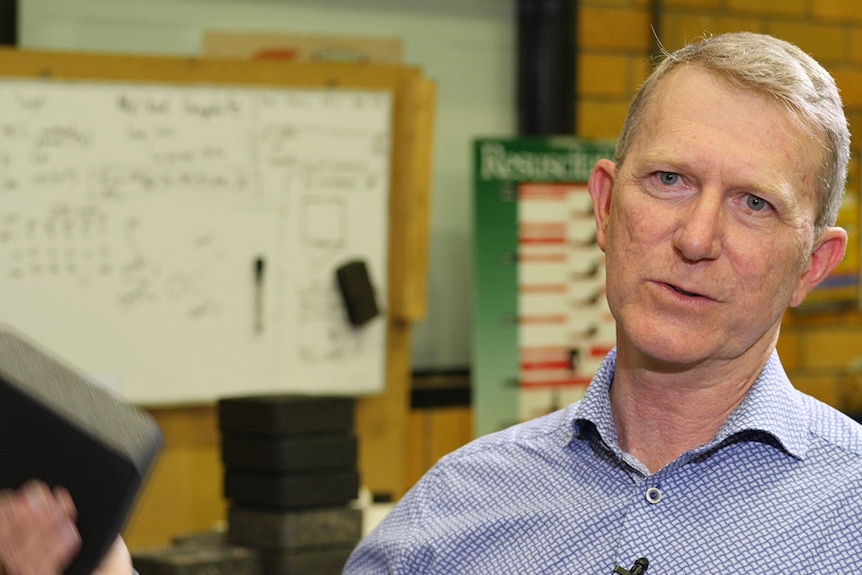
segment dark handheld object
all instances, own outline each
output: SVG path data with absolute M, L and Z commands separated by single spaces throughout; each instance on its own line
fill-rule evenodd
M 379 312 L 375 298 L 374 290 L 364 261 L 353 261 L 339 267 L 336 271 L 338 285 L 351 323 L 355 326 L 361 326 L 375 317 Z
M 82 539 L 81 549 L 66 571 L 67 575 L 84 575 L 92 572 L 120 532 L 141 486 L 162 444 L 163 437 L 155 421 L 143 411 L 123 402 L 8 328 L 0 326 L 0 488 L 16 489 L 31 479 L 40 479 L 51 487 L 62 486 L 69 490 L 77 510 L 77 526 Z
M 631 569 L 627 570 L 619 566 L 615 567 L 613 572 L 622 575 L 644 575 L 646 572 L 649 565 L 647 558 L 641 557 L 635 561 Z

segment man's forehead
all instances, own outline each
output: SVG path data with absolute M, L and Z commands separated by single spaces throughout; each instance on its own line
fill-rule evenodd
M 815 201 L 819 170 L 825 149 L 793 116 L 788 109 L 774 98 L 758 93 L 745 91 L 714 72 L 700 66 L 683 65 L 667 73 L 648 102 L 633 138 L 630 150 L 623 162 L 633 172 L 638 173 L 660 166 L 664 170 L 706 175 L 702 170 L 709 169 L 721 170 L 725 183 L 773 197 L 788 207 L 798 208 Z M 710 115 L 720 107 L 724 115 L 717 121 Z

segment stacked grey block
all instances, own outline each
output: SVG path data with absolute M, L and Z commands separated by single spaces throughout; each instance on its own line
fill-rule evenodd
M 175 543 L 168 547 L 146 550 L 137 550 L 132 552 L 133 564 L 136 570 L 142 575 L 261 575 L 262 569 L 260 555 L 253 549 L 230 545 L 222 541 L 205 544 L 188 545 Z
M 349 505 L 358 494 L 357 439 L 354 433 L 354 402 L 353 398 L 280 395 L 225 398 L 219 401 L 219 425 L 222 435 L 222 455 L 225 467 L 225 495 L 230 502 L 228 521 L 228 537 L 231 543 L 256 549 L 261 557 L 263 575 L 339 575 L 362 533 L 362 513 Z

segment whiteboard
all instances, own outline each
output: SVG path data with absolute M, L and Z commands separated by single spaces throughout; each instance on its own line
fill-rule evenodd
M 141 405 L 210 401 L 226 395 L 277 392 L 360 394 L 382 390 L 385 377 L 386 323 L 382 315 L 356 329 L 349 324 L 336 284 L 335 268 L 353 259 L 365 260 L 381 310 L 386 302 L 392 99 L 390 92 L 70 82 L 45 79 L 0 81 L 0 318 L 77 367 Z M 263 261 L 262 277 L 256 277 L 257 260 Z

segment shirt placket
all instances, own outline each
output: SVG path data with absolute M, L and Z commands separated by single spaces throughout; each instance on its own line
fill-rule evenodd
M 652 563 L 655 559 L 653 553 L 656 543 L 656 534 L 661 532 L 661 526 L 667 524 L 668 497 L 672 497 L 672 493 L 668 493 L 662 480 L 664 475 L 660 473 L 647 476 L 633 475 L 634 480 L 629 495 L 629 501 L 626 507 L 615 559 L 616 564 L 627 570 L 631 568 L 636 560 L 643 557 Z M 659 570 L 653 567 L 653 572 Z

